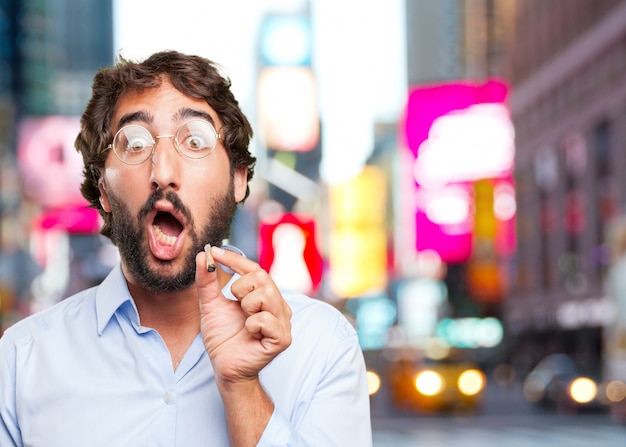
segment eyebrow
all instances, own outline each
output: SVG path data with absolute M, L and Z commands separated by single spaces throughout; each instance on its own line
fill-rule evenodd
M 173 120 L 179 122 L 191 118 L 201 118 L 206 120 L 215 126 L 215 122 L 211 115 L 206 112 L 186 107 L 181 107 L 176 113 Z M 146 111 L 137 111 L 123 115 L 119 120 L 117 124 L 118 129 L 129 123 L 136 122 L 141 122 L 149 124 L 155 120 L 152 114 Z
M 144 111 L 138 111 L 127 114 L 123 115 L 119 120 L 117 124 L 117 128 L 120 129 L 125 125 L 132 122 L 143 122 L 147 124 L 152 122 L 154 119 L 152 115 L 148 112 Z
M 209 122 L 215 127 L 215 123 L 211 115 L 206 112 L 198 110 L 185 107 L 183 107 L 175 114 L 174 119 L 176 121 L 180 121 L 191 118 L 202 118 Z

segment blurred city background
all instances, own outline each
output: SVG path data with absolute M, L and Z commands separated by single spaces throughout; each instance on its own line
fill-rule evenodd
M 99 283 L 118 260 L 116 248 L 99 235 L 99 216 L 80 196 L 81 160 L 72 146 L 95 72 L 119 56 L 138 59 L 165 48 L 200 54 L 221 64 L 256 132 L 252 147 L 259 164 L 249 200 L 238 211 L 230 241 L 267 269 L 279 284 L 334 304 L 355 324 L 370 373 L 375 445 L 501 445 L 504 438 L 508 445 L 623 445 L 626 434 L 626 137 L 626 0 L 236 0 L 227 2 L 190 0 L 0 0 L 0 329 L 79 290 Z

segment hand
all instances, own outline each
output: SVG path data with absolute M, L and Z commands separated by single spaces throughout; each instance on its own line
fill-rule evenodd
M 219 284 L 217 271 L 208 273 L 206 266 L 206 255 L 203 251 L 196 256 L 196 284 L 198 291 L 200 306 L 200 328 L 205 347 L 211 360 L 218 383 L 238 383 L 257 379 L 260 371 L 274 358 L 291 344 L 291 310 L 268 273 L 256 263 L 236 253 L 212 246 L 211 253 L 215 261 L 227 266 L 242 276 L 232 284 L 231 291 L 238 301 L 234 301 L 224 297 Z

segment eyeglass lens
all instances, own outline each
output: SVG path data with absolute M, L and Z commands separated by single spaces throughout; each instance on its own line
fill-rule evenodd
M 124 162 L 130 164 L 140 164 L 150 157 L 159 138 L 174 137 L 177 150 L 185 156 L 196 159 L 208 156 L 216 146 L 218 137 L 214 127 L 209 123 L 203 120 L 191 120 L 180 126 L 175 135 L 153 136 L 147 129 L 139 125 L 129 125 L 120 129 L 115 136 L 113 145 L 116 155 Z

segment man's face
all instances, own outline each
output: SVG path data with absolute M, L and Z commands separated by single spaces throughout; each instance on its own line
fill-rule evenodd
M 232 175 L 226 151 L 219 141 L 213 152 L 205 158 L 192 159 L 182 155 L 177 151 L 172 137 L 159 138 L 153 157 L 138 165 L 128 165 L 119 160 L 112 151 L 108 155 L 100 184 L 101 202 L 105 211 L 112 213 L 111 226 L 113 239 L 119 248 L 126 277 L 131 282 L 151 290 L 170 291 L 184 289 L 192 284 L 195 274 L 195 256 L 207 242 L 217 246 L 227 236 L 238 201 L 242 200 L 246 192 L 246 170 L 239 170 Z M 180 125 L 191 118 L 209 120 L 220 134 L 221 122 L 213 109 L 204 101 L 186 97 L 165 81 L 160 88 L 123 95 L 119 100 L 112 119 L 113 133 L 126 124 L 140 124 L 155 135 L 174 135 Z

